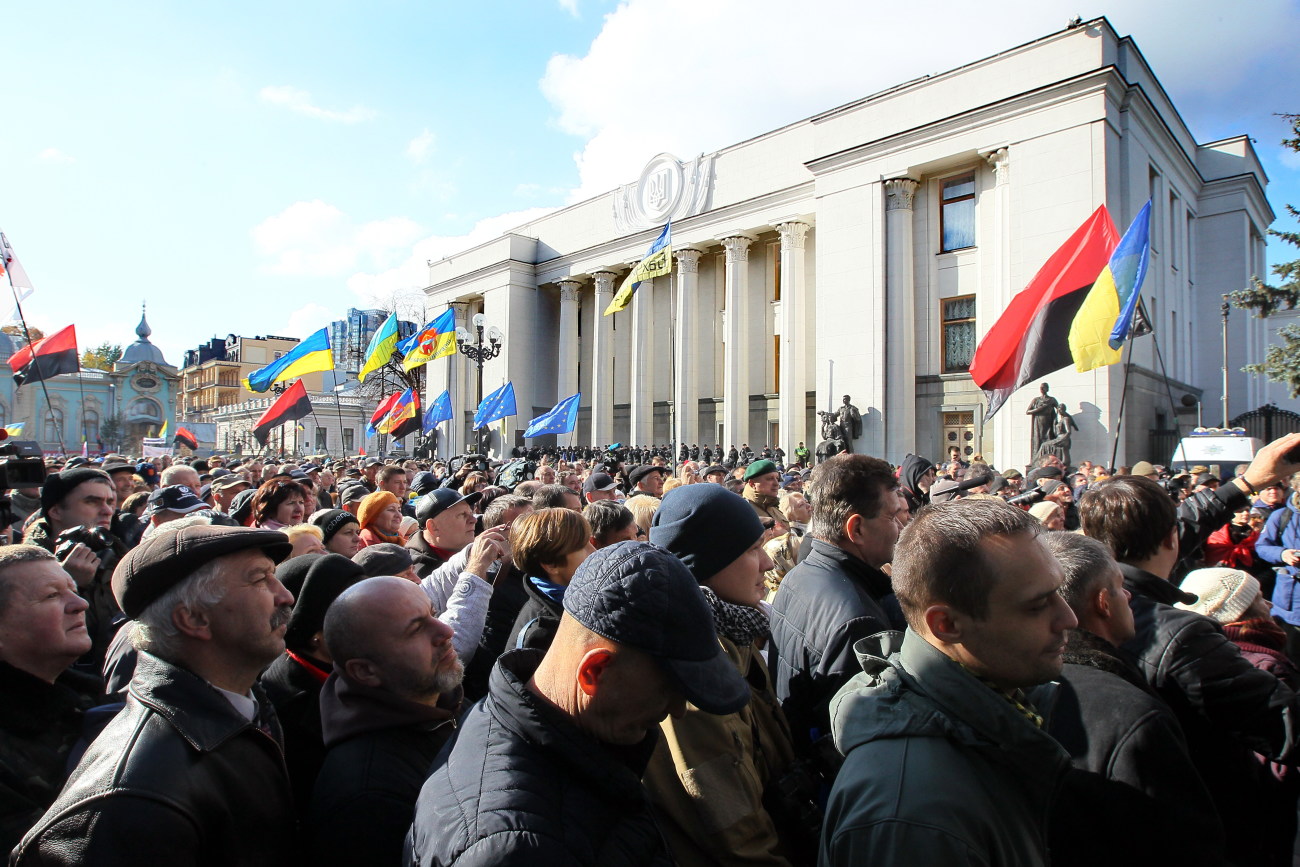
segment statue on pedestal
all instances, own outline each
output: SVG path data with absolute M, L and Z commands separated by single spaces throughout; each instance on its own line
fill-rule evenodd
M 1051 433 L 1051 438 L 1042 443 L 1034 455 L 1035 459 L 1048 455 L 1055 455 L 1066 467 L 1070 467 L 1070 450 L 1072 431 L 1077 431 L 1078 427 L 1072 416 L 1067 410 L 1066 405 L 1062 403 L 1057 405 Z
M 821 422 L 820 432 L 821 440 L 814 451 L 819 462 L 842 452 L 851 451 L 845 434 L 839 423 L 837 413 L 830 411 L 817 411 Z
M 1027 409 L 1026 414 L 1033 417 L 1031 439 L 1031 455 L 1037 457 L 1040 449 L 1044 443 L 1053 438 L 1053 430 L 1056 420 L 1058 401 L 1049 395 L 1049 385 L 1046 381 L 1040 385 L 1040 395 L 1034 398 Z
M 837 420 L 845 439 L 845 451 L 852 452 L 852 442 L 862 436 L 863 430 L 861 415 L 859 411 L 852 403 L 849 395 L 843 395 L 842 404 L 838 411 Z

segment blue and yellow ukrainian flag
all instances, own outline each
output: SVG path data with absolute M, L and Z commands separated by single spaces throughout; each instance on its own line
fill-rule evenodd
M 329 338 L 328 328 L 322 328 L 301 342 L 292 350 L 272 363 L 252 373 L 243 383 L 247 389 L 258 393 L 265 392 L 276 383 L 299 378 L 306 374 L 334 369 L 334 359 Z
M 1150 220 L 1151 202 L 1148 200 L 1123 236 L 1089 292 L 1073 321 L 1068 338 L 1070 350 L 1077 370 L 1082 372 L 1120 362 L 1122 345 L 1129 338 L 1150 256 Z
M 670 274 L 672 267 L 671 221 L 669 221 L 643 258 L 627 276 L 603 314 L 608 315 L 625 310 L 631 302 L 634 293 L 641 282 Z
M 25 423 L 20 422 L 15 424 L 4 426 L 4 431 L 11 437 L 22 436 L 25 427 Z
M 397 349 L 404 354 L 403 370 L 410 371 L 432 360 L 452 355 L 456 350 L 454 310 L 450 308 L 410 337 L 398 344 Z
M 358 376 L 359 382 L 364 382 L 367 375 L 379 369 L 388 362 L 396 348 L 399 339 L 398 326 L 398 321 L 395 313 L 391 313 L 372 337 L 367 347 L 365 360 Z

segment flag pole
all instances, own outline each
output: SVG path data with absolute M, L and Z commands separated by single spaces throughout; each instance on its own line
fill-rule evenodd
M 1153 327 L 1151 334 L 1156 355 L 1160 368 L 1170 406 L 1176 437 L 1176 446 L 1181 444 L 1181 426 L 1178 419 L 1177 410 L 1169 384 L 1169 379 L 1156 333 Z
M 339 391 L 343 386 L 336 384 L 333 388 L 333 393 L 335 398 L 336 410 L 340 427 L 340 440 L 342 443 L 343 437 L 343 428 L 344 424 L 341 409 L 341 402 L 339 396 Z M 347 457 L 346 449 L 342 449 L 342 456 L 345 460 Z
M 1106 469 L 1111 470 L 1115 469 L 1118 448 L 1124 416 L 1129 378 L 1132 367 L 1131 359 L 1134 341 L 1129 339 L 1126 351 L 1125 371 L 1122 384 L 1120 405 L 1116 420 L 1110 464 Z
M 64 426 L 54 414 L 54 409 L 44 377 L 42 375 L 39 380 L 46 400 L 47 408 L 50 418 L 54 423 L 58 435 L 60 451 L 66 453 L 64 441 Z M 15 307 L 18 312 L 24 335 L 29 347 L 33 344 L 17 290 L 13 283 L 12 272 L 7 266 L 5 270 L 15 302 Z M 40 363 L 39 356 L 33 351 L 32 356 L 32 363 L 35 367 L 35 371 L 40 377 Z

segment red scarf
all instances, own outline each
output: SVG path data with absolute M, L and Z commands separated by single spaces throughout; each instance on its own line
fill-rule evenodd
M 1230 640 L 1237 644 L 1245 643 L 1252 644 L 1262 648 L 1278 651 L 1284 650 L 1286 643 L 1286 633 L 1272 618 L 1268 617 L 1231 622 L 1223 625 L 1224 632 Z
M 296 663 L 302 667 L 316 680 L 321 684 L 325 683 L 329 676 L 330 672 L 321 668 L 311 660 L 305 657 L 299 655 L 290 650 L 286 649 L 286 654 Z

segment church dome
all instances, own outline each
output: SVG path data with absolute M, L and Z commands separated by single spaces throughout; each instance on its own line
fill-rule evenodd
M 123 364 L 135 364 L 146 361 L 161 365 L 167 364 L 160 349 L 151 343 L 149 339 L 152 330 L 148 324 L 145 313 L 142 308 L 142 317 L 135 331 L 139 339 L 126 348 L 119 362 Z

